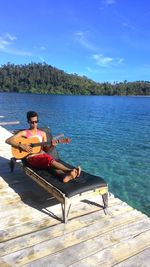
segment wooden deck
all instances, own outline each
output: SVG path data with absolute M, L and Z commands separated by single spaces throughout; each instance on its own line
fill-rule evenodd
M 18 266 L 43 267 L 64 267 L 68 266 L 75 267 L 91 267 L 96 266 L 107 267 L 111 266 L 122 267 L 150 267 L 150 220 L 147 216 L 136 210 L 120 200 L 111 195 L 109 201 L 108 215 L 105 215 L 103 211 L 97 203 L 101 204 L 101 196 L 92 199 L 83 201 L 74 205 L 71 209 L 68 223 L 66 225 L 60 222 L 61 212 L 61 206 L 36 184 L 23 173 L 19 164 L 15 169 L 14 173 L 10 173 L 8 163 L 11 156 L 11 148 L 3 141 L 11 134 L 0 126 L 0 134 L 1 138 L 0 147 L 0 239 L 0 267 L 14 267 Z

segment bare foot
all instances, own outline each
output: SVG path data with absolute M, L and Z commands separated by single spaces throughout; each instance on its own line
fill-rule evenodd
M 81 167 L 79 166 L 76 168 L 77 172 L 77 177 L 79 177 L 81 173 Z
M 70 181 L 71 180 L 75 179 L 78 175 L 78 170 L 76 169 L 72 169 L 74 170 L 70 171 L 70 174 L 66 176 L 63 180 L 64 183 L 66 183 Z

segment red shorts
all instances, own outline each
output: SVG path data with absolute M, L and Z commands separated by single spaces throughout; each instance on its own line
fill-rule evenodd
M 36 155 L 28 158 L 27 160 L 30 166 L 32 167 L 44 169 L 48 169 L 51 165 L 52 161 L 54 160 L 53 157 L 48 154 L 38 154 L 40 155 Z

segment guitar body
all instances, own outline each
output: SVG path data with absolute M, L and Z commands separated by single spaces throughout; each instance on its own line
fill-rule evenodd
M 41 146 L 50 145 L 53 143 L 49 142 L 39 142 L 39 141 L 38 137 L 32 137 L 28 138 L 22 137 L 16 137 L 15 140 L 17 143 L 23 144 L 27 144 L 31 146 L 32 148 L 32 153 L 29 153 L 19 148 L 13 147 L 12 145 L 12 152 L 13 156 L 17 159 L 22 159 L 26 157 L 31 154 L 35 154 L 40 153 L 41 149 Z M 70 143 L 70 138 L 64 138 L 62 139 L 57 139 L 56 143 Z
M 37 143 L 39 143 L 39 139 L 36 137 L 25 138 L 23 137 L 17 137 L 16 136 L 15 141 L 21 144 L 32 144 L 30 145 Z M 17 159 L 22 159 L 29 155 L 29 153 L 18 148 L 14 147 L 12 147 L 12 152 L 13 156 Z M 41 147 L 40 145 L 38 146 L 32 147 L 32 153 L 30 154 L 36 154 L 40 152 L 41 151 Z

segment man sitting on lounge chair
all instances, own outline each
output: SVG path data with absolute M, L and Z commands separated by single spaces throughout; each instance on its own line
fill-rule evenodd
M 27 152 L 26 159 L 29 166 L 35 168 L 48 169 L 55 170 L 56 174 L 62 177 L 64 183 L 66 183 L 73 179 L 77 178 L 80 174 L 81 170 L 80 166 L 77 167 L 72 169 L 68 168 L 61 163 L 56 160 L 50 155 L 46 153 L 50 147 L 50 146 L 45 146 L 41 148 L 40 152 L 36 153 L 31 152 L 33 150 L 29 140 L 29 143 L 24 143 L 18 142 L 16 141 L 18 137 L 28 138 L 35 137 L 39 139 L 39 142 L 46 142 L 47 140 L 46 133 L 43 131 L 37 128 L 38 122 L 38 114 L 34 111 L 28 111 L 27 114 L 27 120 L 29 124 L 29 129 L 18 132 L 17 134 L 7 139 L 6 140 L 5 142 L 13 147 L 17 148 L 21 151 L 23 151 Z M 51 146 L 55 146 L 57 145 L 58 141 L 54 139 L 53 139 L 51 143 Z

